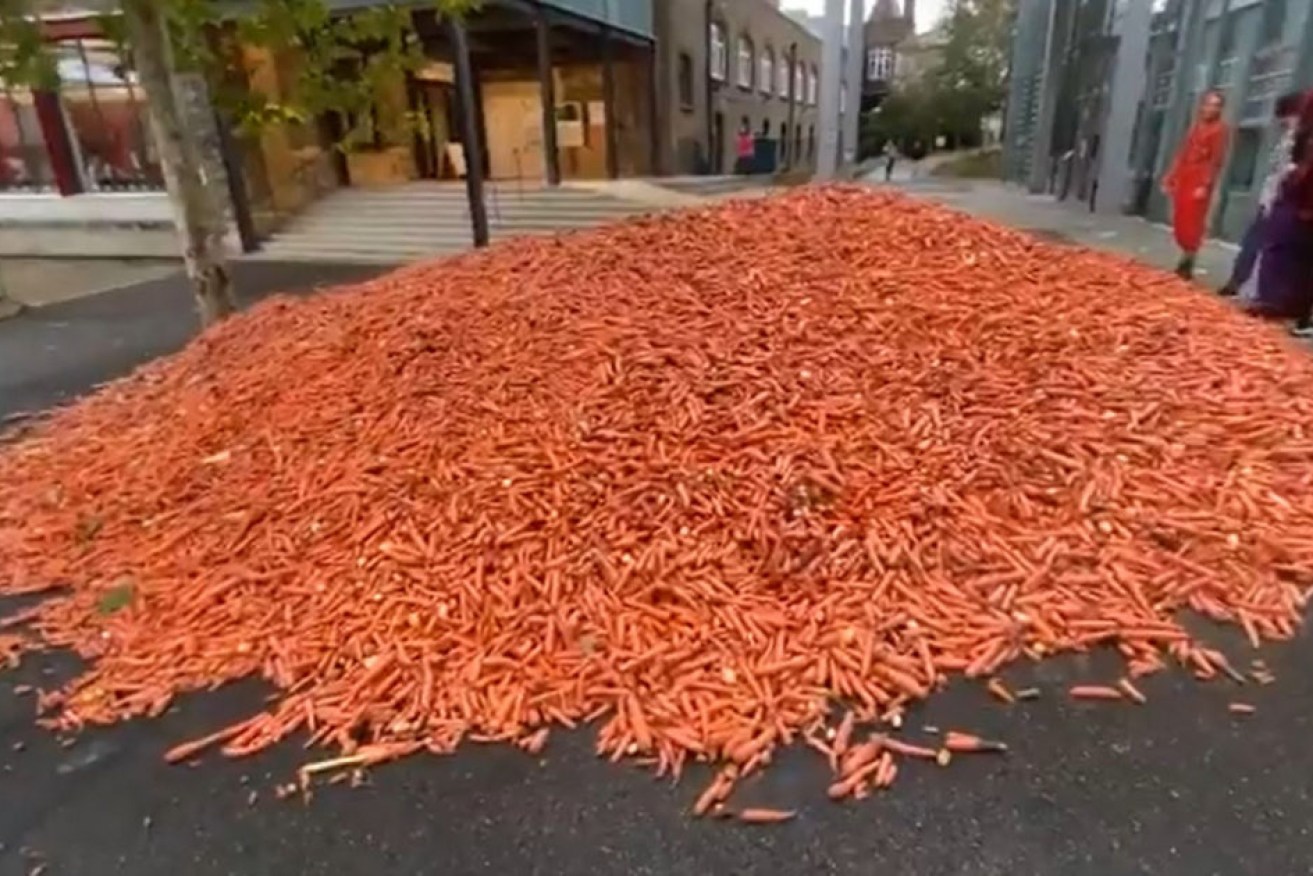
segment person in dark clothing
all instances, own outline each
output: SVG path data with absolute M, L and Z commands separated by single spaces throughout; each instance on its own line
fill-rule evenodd
M 1259 257 L 1257 296 L 1249 309 L 1258 315 L 1273 318 L 1295 320 L 1294 333 L 1300 337 L 1313 337 L 1313 100 L 1308 92 L 1302 99 L 1291 155 L 1291 162 L 1280 183 L 1263 230 L 1263 244 Z
M 1277 198 L 1281 184 L 1290 168 L 1296 127 L 1303 97 L 1298 91 L 1282 95 L 1275 103 L 1274 114 L 1280 129 L 1280 136 L 1272 151 L 1260 194 L 1257 214 L 1246 230 L 1230 276 L 1218 293 L 1225 297 L 1236 296 L 1253 275 L 1264 243 L 1264 232 L 1268 217 Z

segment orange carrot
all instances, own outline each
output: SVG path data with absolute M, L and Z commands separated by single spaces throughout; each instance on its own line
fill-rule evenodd
M 986 686 L 989 692 L 1004 703 L 1011 704 L 1016 702 L 1016 697 L 1003 683 L 999 678 L 991 678 Z
M 1127 678 L 1123 678 L 1119 680 L 1117 687 L 1127 698 L 1138 704 L 1144 704 L 1148 701 L 1143 693 Z
M 1098 700 L 1120 700 L 1124 698 L 1122 691 L 1113 687 L 1094 685 L 1079 685 L 1069 688 L 1069 695 L 1075 699 Z
M 881 736 L 879 739 L 882 747 L 888 751 L 906 756 L 935 760 L 937 753 L 935 749 L 908 743 L 886 736 Z
M 739 820 L 747 823 L 760 824 L 769 824 L 785 822 L 793 819 L 796 815 L 796 811 L 765 808 L 748 808 L 739 811 L 738 816 Z
M 953 753 L 974 752 L 994 752 L 999 753 L 1006 752 L 1007 746 L 1001 742 L 986 740 L 976 735 L 957 731 L 948 731 L 944 739 L 944 749 Z

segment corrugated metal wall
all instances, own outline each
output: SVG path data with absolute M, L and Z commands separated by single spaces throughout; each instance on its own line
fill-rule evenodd
M 1011 61 L 1008 99 L 1005 117 L 1004 146 L 1004 175 L 1007 180 L 1024 185 L 1029 179 L 1033 162 L 1036 130 L 1047 49 L 1046 39 L 1053 0 L 1020 0 Z

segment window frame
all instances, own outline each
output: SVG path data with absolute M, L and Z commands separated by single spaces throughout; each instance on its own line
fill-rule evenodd
M 736 81 L 738 86 L 745 90 L 751 91 L 754 85 L 755 67 L 755 47 L 751 38 L 746 34 L 741 34 L 736 41 Z
M 695 103 L 695 79 L 693 59 L 691 53 L 684 51 L 680 51 L 677 56 L 677 67 L 676 71 L 677 83 L 677 96 L 681 109 L 688 111 L 693 111 Z
M 772 95 L 775 85 L 775 65 L 776 59 L 774 50 L 768 45 L 763 49 L 759 62 L 760 66 L 758 88 L 760 92 L 766 95 Z
M 709 25 L 709 53 L 708 62 L 710 78 L 714 81 L 722 83 L 726 81 L 728 70 L 728 57 L 729 49 L 725 35 L 726 31 L 724 24 L 718 21 L 712 21 Z

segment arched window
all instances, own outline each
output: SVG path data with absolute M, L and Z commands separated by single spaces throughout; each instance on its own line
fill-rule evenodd
M 790 65 L 786 59 L 782 59 L 777 67 L 777 87 L 776 92 L 778 97 L 787 99 L 791 77 Z
M 765 47 L 761 55 L 758 83 L 760 91 L 765 94 L 770 94 L 773 87 L 774 79 L 774 51 L 769 47 Z
M 713 21 L 710 25 L 710 75 L 712 79 L 723 82 L 727 78 L 728 66 L 727 48 L 724 28 L 721 23 Z
M 751 90 L 753 83 L 754 61 L 754 48 L 751 40 L 747 35 L 742 35 L 738 38 L 737 47 L 737 83 L 741 88 Z
M 888 81 L 893 78 L 895 59 L 894 49 L 884 46 L 877 46 L 867 51 L 866 77 L 868 81 Z

